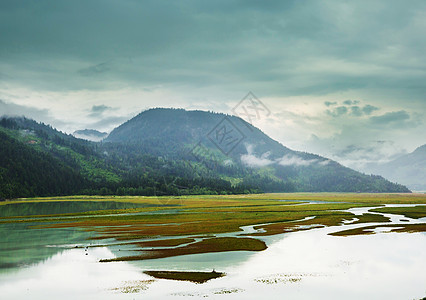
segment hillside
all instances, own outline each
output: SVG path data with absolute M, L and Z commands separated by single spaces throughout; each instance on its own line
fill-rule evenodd
M 78 172 L 52 156 L 38 151 L 27 145 L 12 138 L 2 130 L 0 130 L 0 198 L 29 197 L 37 195 L 42 196 L 68 195 L 78 192 L 84 184 L 84 180 Z
M 90 142 L 58 131 L 47 125 L 24 118 L 0 118 L 0 128 L 2 147 L 0 163 L 0 198 L 79 194 L 154 195 L 221 194 L 306 191 L 313 192 L 410 192 L 403 186 L 394 184 L 378 176 L 365 175 L 342 166 L 335 162 L 316 155 L 294 151 L 273 140 L 256 128 L 237 117 L 202 111 L 187 111 L 179 109 L 151 109 L 142 113 L 113 130 L 103 142 Z
M 194 174 L 215 168 L 216 175 L 224 178 L 229 177 L 239 180 L 249 186 L 255 186 L 263 191 L 267 185 L 268 191 L 299 191 L 362 192 L 408 192 L 405 187 L 393 184 L 379 176 L 364 175 L 318 155 L 294 151 L 273 140 L 261 131 L 238 117 L 215 113 L 200 111 L 188 111 L 181 109 L 151 109 L 142 113 L 113 130 L 105 140 L 105 147 L 112 145 L 125 145 L 129 147 L 133 147 L 135 152 L 148 152 L 168 159 L 188 161 L 194 168 Z M 240 170 L 236 174 L 232 174 L 232 170 Z
M 424 145 L 419 147 L 414 151 L 385 164 L 368 166 L 369 171 L 379 174 L 389 179 L 407 186 L 413 190 L 422 191 L 426 191 L 426 145 Z

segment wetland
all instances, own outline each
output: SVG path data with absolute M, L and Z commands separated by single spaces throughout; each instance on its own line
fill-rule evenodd
M 127 294 L 145 299 L 195 297 L 254 299 L 263 293 L 273 298 L 282 295 L 305 300 L 314 295 L 318 298 L 359 297 L 391 299 L 398 295 L 404 298 L 420 299 L 425 296 L 425 277 L 422 271 L 426 264 L 422 249 L 426 249 L 426 194 L 368 194 L 296 193 L 222 196 L 147 197 L 90 197 L 82 196 L 22 199 L 0 202 L 0 292 L 8 299 L 26 298 L 41 299 L 46 295 L 42 288 L 49 283 L 56 282 L 58 296 L 68 289 L 69 298 L 90 299 L 94 294 L 107 299 L 124 299 Z M 61 284 L 66 279 L 69 285 L 84 287 L 75 290 Z M 354 291 L 350 281 L 362 288 Z

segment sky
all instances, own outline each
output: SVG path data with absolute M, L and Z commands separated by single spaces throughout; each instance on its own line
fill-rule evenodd
M 50 124 L 67 133 L 86 128 L 108 131 L 144 110 L 154 107 L 172 107 L 207 110 L 232 114 L 242 99 L 251 91 L 269 113 L 250 121 L 258 128 L 291 149 L 316 153 L 334 159 L 347 166 L 360 170 L 368 163 L 389 161 L 426 143 L 426 2 L 422 0 L 399 1 L 393 0 L 361 1 L 290 1 L 211 1 L 61 0 L 1 0 L 0 5 L 0 114 L 22 115 Z

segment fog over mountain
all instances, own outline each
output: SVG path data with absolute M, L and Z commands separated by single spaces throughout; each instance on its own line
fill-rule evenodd
M 413 152 L 400 157 L 387 163 L 381 164 L 368 164 L 365 169 L 372 173 L 379 174 L 390 180 L 403 184 L 416 191 L 426 191 L 426 145 L 424 145 L 419 147 Z
M 78 130 L 74 131 L 73 135 L 78 138 L 96 142 L 100 141 L 109 135 L 105 132 L 100 132 L 96 130 L 90 129 L 85 129 L 83 130 Z

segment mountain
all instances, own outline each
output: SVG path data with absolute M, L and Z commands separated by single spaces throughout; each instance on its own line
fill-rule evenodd
M 93 129 L 85 129 L 83 130 L 76 130 L 73 134 L 73 136 L 78 138 L 96 142 L 98 142 L 102 140 L 109 135 L 105 132 L 101 132 Z
M 426 145 L 424 145 L 419 147 L 414 151 L 385 164 L 375 165 L 369 165 L 369 171 L 384 176 L 384 177 L 407 186 L 412 190 L 421 191 L 426 191 Z
M 169 109 L 159 108 L 145 111 L 113 130 L 105 140 L 105 145 L 124 145 L 135 150 L 160 156 L 165 159 L 187 161 L 195 167 L 194 174 L 214 168 L 215 176 L 241 182 L 249 186 L 255 186 L 261 190 L 276 191 L 345 192 L 409 192 L 405 187 L 391 183 L 379 176 L 361 174 L 323 157 L 303 152 L 294 151 L 282 145 L 239 117 L 203 111 L 188 111 L 181 109 Z M 231 170 L 239 170 L 234 175 Z
M 0 117 L 0 140 L 1 144 L 0 153 L 0 198 L 7 198 L 64 195 L 77 194 L 89 189 L 99 189 L 109 183 L 117 183 L 120 179 L 115 169 L 105 163 L 103 155 L 97 149 L 97 144 L 76 138 L 58 131 L 50 126 L 22 117 Z
M 84 181 L 81 175 L 75 170 L 54 157 L 45 153 L 39 152 L 32 147 L 34 141 L 30 140 L 28 144 L 20 142 L 11 137 L 2 130 L 0 130 L 0 198 L 29 197 L 37 195 L 42 196 L 48 196 L 72 194 L 78 192 Z
M 48 125 L 24 118 L 0 118 L 0 141 L 2 145 L 0 163 L 0 198 L 85 194 L 96 195 L 174 195 L 197 194 L 225 194 L 271 192 L 410 192 L 406 187 L 392 183 L 379 176 L 362 174 L 318 155 L 294 151 L 273 140 L 261 131 L 238 117 L 203 111 L 188 111 L 181 109 L 151 109 L 141 113 L 113 130 L 102 142 L 91 142 L 60 132 Z

